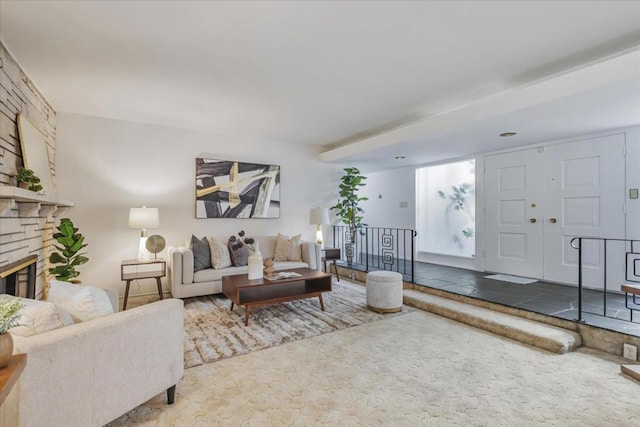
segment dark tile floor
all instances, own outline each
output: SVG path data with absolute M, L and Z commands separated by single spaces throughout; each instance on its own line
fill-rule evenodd
M 523 285 L 484 278 L 490 274 L 469 270 L 421 262 L 416 262 L 413 280 L 415 284 L 421 285 L 530 311 L 569 320 L 578 320 L 578 287 L 562 285 L 540 281 L 527 285 Z M 582 306 L 583 311 L 582 320 L 587 324 L 640 337 L 640 311 L 634 315 L 635 322 L 630 322 L 630 311 L 625 307 L 624 294 L 607 292 L 606 311 L 607 316 L 605 316 L 604 292 L 586 289 L 583 293 Z M 406 281 L 411 281 L 411 271 L 410 266 L 396 264 L 394 270 L 402 273 Z M 385 269 L 384 265 L 378 266 L 374 260 L 369 261 L 369 270 Z M 362 265 L 350 267 L 361 271 L 366 268 Z

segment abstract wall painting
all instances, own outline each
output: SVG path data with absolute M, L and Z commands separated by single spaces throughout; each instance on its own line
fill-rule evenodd
M 280 166 L 224 160 L 200 158 L 196 158 L 196 218 L 280 218 Z

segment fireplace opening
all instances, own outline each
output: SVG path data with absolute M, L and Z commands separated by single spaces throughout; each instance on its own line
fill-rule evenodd
M 7 294 L 24 298 L 35 299 L 36 275 L 37 255 L 33 255 L 0 267 L 0 294 Z

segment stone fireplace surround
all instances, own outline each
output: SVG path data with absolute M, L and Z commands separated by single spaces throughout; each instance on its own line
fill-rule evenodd
M 46 273 L 48 269 L 47 260 L 52 248 L 54 221 L 73 203 L 56 200 L 55 195 L 39 195 L 25 189 L 17 188 L 11 177 L 16 174 L 17 168 L 24 165 L 17 126 L 17 117 L 19 113 L 26 118 L 45 135 L 51 173 L 55 185 L 56 112 L 44 96 L 24 72 L 2 43 L 0 41 L 0 271 L 7 271 L 9 267 L 26 259 L 36 258 L 35 267 L 35 298 L 43 298 L 45 294 Z

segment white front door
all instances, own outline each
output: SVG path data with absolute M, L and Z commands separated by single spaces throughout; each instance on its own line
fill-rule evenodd
M 575 236 L 625 239 L 625 160 L 624 156 L 625 140 L 623 133 L 545 147 L 544 160 L 545 199 L 544 212 L 544 279 L 550 281 L 577 284 L 578 251 L 570 247 L 570 240 Z M 603 241 L 583 241 L 583 284 L 590 287 L 601 287 L 603 283 L 603 274 L 605 250 Z M 624 245 L 611 242 L 607 248 L 608 288 L 618 289 L 624 274 Z
M 623 133 L 537 148 L 485 157 L 485 213 L 486 241 L 485 270 L 542 279 L 555 282 L 576 284 L 578 277 L 578 252 L 569 245 L 575 236 L 625 239 L 625 139 Z M 603 241 L 585 240 L 582 247 L 583 281 L 584 286 L 599 288 L 603 286 L 605 255 L 607 263 L 607 285 L 609 290 L 618 290 L 624 278 L 625 247 L 623 243 L 610 242 L 605 250 Z
M 540 208 L 543 184 L 540 178 L 543 166 L 542 149 L 530 149 L 485 157 L 485 219 L 486 235 L 485 268 L 489 271 L 536 278 L 543 278 L 543 216 Z

